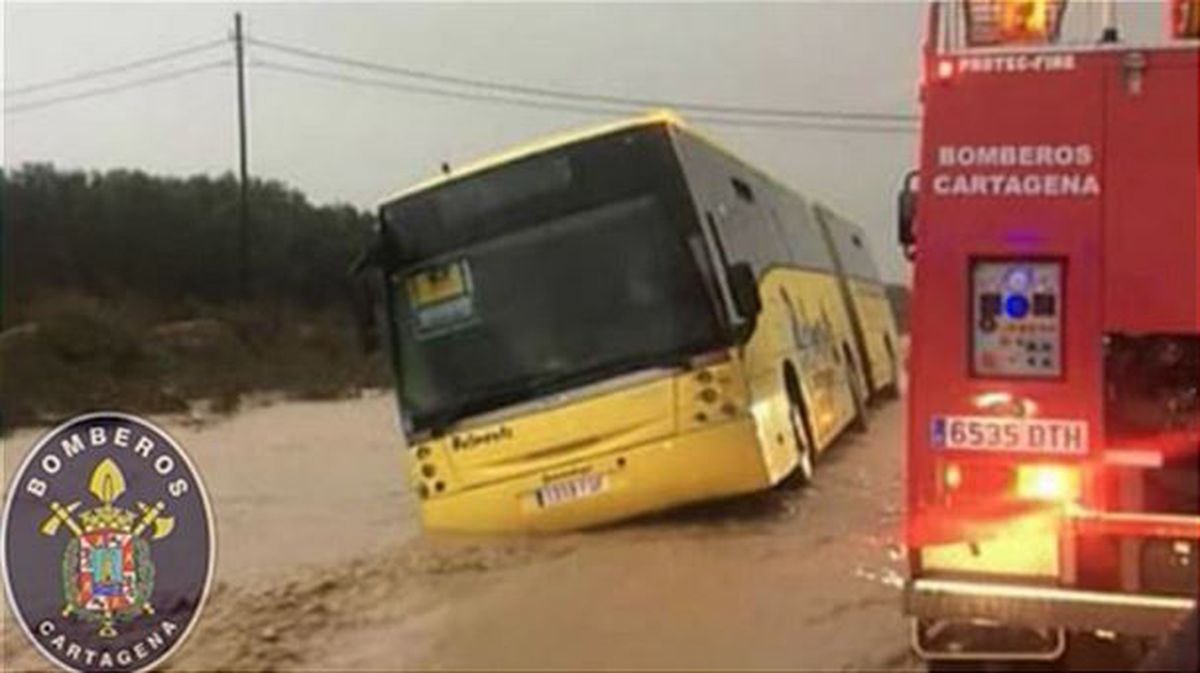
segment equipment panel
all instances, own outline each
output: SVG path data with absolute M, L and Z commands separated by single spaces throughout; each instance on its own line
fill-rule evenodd
M 1031 260 L 975 260 L 971 266 L 972 308 L 972 373 L 977 376 L 1056 378 L 1062 375 L 1062 322 L 1063 274 L 1061 261 Z

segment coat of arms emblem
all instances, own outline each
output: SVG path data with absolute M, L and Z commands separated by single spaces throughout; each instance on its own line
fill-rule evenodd
M 99 623 L 98 636 L 115 637 L 118 633 L 114 624 L 154 610 L 150 601 L 154 585 L 154 566 L 151 556 L 150 541 L 169 535 L 174 527 L 174 519 L 163 514 L 164 504 L 160 501 L 152 505 L 137 501 L 137 512 L 122 508 L 116 504 L 126 490 L 124 475 L 112 459 L 107 458 L 96 464 L 89 481 L 89 492 L 100 502 L 99 506 L 81 513 L 77 520 L 73 514 L 82 505 L 78 500 L 65 506 L 55 501 L 49 503 L 50 515 L 41 525 L 40 533 L 52 536 L 65 527 L 73 536 L 64 552 L 62 564 L 62 585 L 65 605 L 63 616 L 76 615 L 85 620 Z

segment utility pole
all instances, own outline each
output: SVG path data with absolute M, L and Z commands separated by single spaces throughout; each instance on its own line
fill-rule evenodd
M 240 191 L 239 208 L 239 279 L 239 289 L 244 300 L 250 298 L 251 290 L 249 237 L 248 171 L 245 87 L 244 42 L 241 12 L 235 12 L 234 21 L 234 38 L 235 44 L 239 147 L 239 187 Z

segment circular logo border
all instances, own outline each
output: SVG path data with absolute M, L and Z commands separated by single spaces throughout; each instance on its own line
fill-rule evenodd
M 6 521 L 18 489 L 14 487 L 20 476 L 24 475 L 29 465 L 51 439 L 72 425 L 96 418 L 114 418 L 146 426 L 164 438 L 182 459 L 196 482 L 205 513 L 209 547 L 206 578 L 193 614 L 180 636 L 162 655 L 143 667 L 132 670 L 141 673 L 165 662 L 178 652 L 201 619 L 212 589 L 216 566 L 217 543 L 216 524 L 209 492 L 201 474 L 188 454 L 170 433 L 146 418 L 125 412 L 104 410 L 84 413 L 69 418 L 41 435 L 26 454 L 12 476 L 0 515 L 0 521 Z M 0 526 L 0 571 L 3 575 L 8 604 L 25 637 L 45 659 L 67 673 L 78 673 L 83 670 L 70 667 L 49 652 L 34 635 L 16 600 L 12 587 L 7 558 L 8 526 Z

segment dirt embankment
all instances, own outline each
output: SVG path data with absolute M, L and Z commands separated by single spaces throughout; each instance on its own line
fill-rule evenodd
M 174 316 L 132 299 L 129 305 L 70 295 L 52 295 L 22 307 L 20 322 L 0 329 L 0 366 L 9 395 L 0 398 L 1 430 L 50 423 L 83 409 L 116 408 L 140 414 L 173 414 L 199 408 L 230 412 L 236 410 L 245 397 L 271 390 L 281 397 L 304 400 L 348 398 L 364 389 L 388 385 L 389 371 L 382 353 L 362 354 L 350 317 L 338 311 L 303 310 L 253 304 L 183 308 Z
M 213 496 L 219 535 L 218 582 L 198 629 L 169 667 L 192 670 L 463 668 L 709 668 L 866 669 L 911 667 L 905 624 L 898 607 L 901 406 L 894 403 L 876 411 L 870 435 L 846 437 L 821 461 L 814 488 L 783 490 L 693 508 L 587 532 L 545 537 L 472 538 L 421 535 L 399 466 L 393 401 L 378 395 L 354 401 L 286 404 L 252 409 L 217 424 L 198 426 L 164 418 L 165 424 L 195 458 Z M 7 669 L 39 665 L 37 657 L 7 625 L 4 658 Z M 5 465 L 11 468 L 35 437 L 21 433 L 5 442 Z

